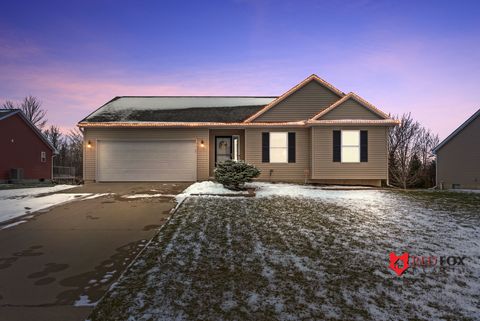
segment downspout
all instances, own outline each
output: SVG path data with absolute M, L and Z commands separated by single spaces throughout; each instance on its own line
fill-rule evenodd
M 86 152 L 85 145 L 85 135 L 84 128 L 77 125 L 79 129 L 82 134 L 83 138 L 82 147 L 82 184 L 85 184 L 85 175 L 86 171 L 85 164 L 85 156 Z
M 54 151 L 53 153 L 52 151 L 51 162 L 51 181 L 55 180 L 54 179 L 54 175 L 53 177 L 54 173 L 53 171 L 54 165 L 54 159 L 57 155 L 58 154 Z
M 438 187 L 438 156 L 435 151 L 435 156 L 436 166 L 435 171 L 436 169 L 435 174 L 435 186 L 434 186 L 429 189 L 437 189 Z
M 392 187 L 389 182 L 389 150 L 388 139 L 389 135 L 388 131 L 389 129 L 387 126 L 386 131 L 386 137 L 387 143 L 384 145 L 386 145 L 386 149 L 387 167 L 387 173 L 386 186 L 388 187 Z
M 387 141 L 385 145 L 386 146 L 386 150 L 387 166 L 387 175 L 386 186 L 392 188 L 396 188 L 395 186 L 391 185 L 390 186 L 389 179 L 389 148 L 388 141 L 389 141 L 388 137 L 390 128 L 388 127 L 386 127 L 386 139 Z

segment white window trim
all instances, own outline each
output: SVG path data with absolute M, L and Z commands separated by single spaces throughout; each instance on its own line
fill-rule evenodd
M 270 141 L 269 152 L 270 156 L 269 163 L 275 163 L 284 164 L 288 163 L 288 132 L 273 132 L 269 132 L 269 143 Z M 272 142 L 271 138 L 271 134 L 273 133 L 274 134 L 285 134 L 285 147 L 272 147 L 271 142 Z M 272 153 L 272 149 L 283 149 L 285 150 L 285 154 L 286 156 L 284 161 L 272 161 L 271 159 Z
M 41 151 L 40 160 L 42 163 L 46 163 L 46 157 L 47 159 L 46 154 L 46 153 L 45 151 Z
M 361 134 L 360 130 L 341 130 L 341 142 L 340 147 L 341 159 L 341 163 L 360 163 L 361 161 Z M 344 161 L 344 155 L 343 148 L 345 147 L 358 147 L 358 161 Z M 343 132 L 358 132 L 358 145 L 344 145 L 343 142 Z
M 239 135 L 233 135 L 232 138 L 232 160 L 236 161 L 240 161 L 241 160 L 240 149 L 240 144 L 241 144 Z

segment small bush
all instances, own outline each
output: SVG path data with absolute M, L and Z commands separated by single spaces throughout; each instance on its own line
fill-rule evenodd
M 242 161 L 236 161 L 228 160 L 218 164 L 214 172 L 216 181 L 222 184 L 225 188 L 233 190 L 241 190 L 246 182 L 251 182 L 253 178 L 260 176 L 260 171 L 254 166 L 246 163 Z

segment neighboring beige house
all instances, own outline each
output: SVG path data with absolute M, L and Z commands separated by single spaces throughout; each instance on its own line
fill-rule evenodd
M 443 189 L 457 188 L 466 189 L 480 189 L 480 109 L 452 133 L 434 149 L 437 159 L 437 186 Z
M 345 184 L 381 185 L 388 177 L 387 130 L 398 122 L 353 93 L 346 94 L 313 74 L 279 97 L 197 96 L 116 97 L 82 120 L 78 125 L 84 133 L 84 181 L 186 181 L 207 180 L 212 177 L 216 163 L 229 159 L 242 160 L 255 165 L 262 171 L 260 180 Z

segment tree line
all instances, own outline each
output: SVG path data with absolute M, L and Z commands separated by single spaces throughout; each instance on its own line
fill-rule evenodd
M 71 129 L 68 133 L 62 133 L 59 127 L 55 125 L 47 126 L 47 111 L 42 108 L 42 104 L 36 97 L 29 95 L 17 104 L 9 100 L 5 101 L 0 108 L 5 109 L 20 109 L 31 123 L 38 128 L 41 133 L 45 136 L 56 150 L 57 154 L 53 159 L 53 166 L 74 167 L 76 179 L 81 180 L 83 175 L 83 135 L 78 128 Z
M 436 185 L 435 178 L 436 164 L 432 149 L 439 144 L 438 135 L 434 134 L 412 118 L 410 112 L 400 116 L 396 115 L 391 118 L 400 119 L 400 124 L 390 129 L 388 134 L 389 180 L 391 185 L 402 188 L 429 188 Z M 54 125 L 47 126 L 47 111 L 43 109 L 40 101 L 36 97 L 27 96 L 20 103 L 16 104 L 11 101 L 3 102 L 2 109 L 20 109 L 31 122 L 40 130 L 56 149 L 58 153 L 54 160 L 54 166 L 74 167 L 76 175 L 80 180 L 83 173 L 82 159 L 83 155 L 83 136 L 78 128 L 72 129 L 66 134 L 62 133 L 58 127 Z
M 436 160 L 432 150 L 439 144 L 439 137 L 423 126 L 412 118 L 410 112 L 399 116 L 392 117 L 400 120 L 400 125 L 390 128 L 388 138 L 389 168 L 389 176 L 390 184 L 404 189 L 411 188 L 428 188 L 436 186 Z

